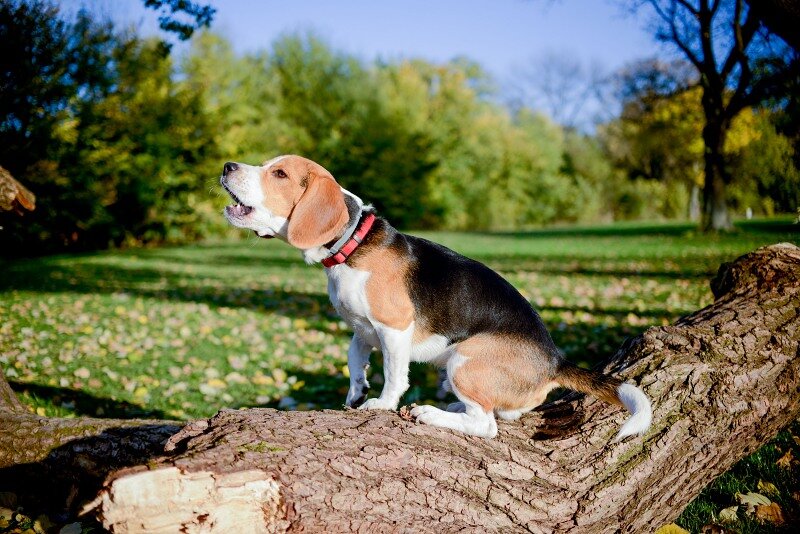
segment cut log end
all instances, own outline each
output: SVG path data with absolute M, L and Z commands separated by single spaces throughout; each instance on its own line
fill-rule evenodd
M 97 516 L 105 528 L 116 533 L 143 533 L 164 534 L 178 532 L 263 532 L 268 533 L 285 531 L 288 526 L 278 483 L 268 474 L 260 470 L 247 470 L 229 473 L 215 473 L 207 471 L 183 472 L 174 466 L 132 473 L 118 479 L 103 489 L 98 497 L 83 513 L 96 509 Z

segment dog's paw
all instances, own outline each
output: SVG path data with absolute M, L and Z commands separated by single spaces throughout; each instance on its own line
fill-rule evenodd
M 361 386 L 356 386 L 355 388 L 351 387 L 346 398 L 345 405 L 351 408 L 357 408 L 361 406 L 366 400 L 369 389 L 369 385 L 365 385 Z
M 396 410 L 397 406 L 397 402 L 393 403 L 389 401 L 384 400 L 380 398 L 372 398 L 367 400 L 357 409 L 380 410 Z
M 437 408 L 433 406 L 427 405 L 420 405 L 422 406 L 417 406 L 412 409 L 410 413 L 414 417 L 418 419 L 423 415 L 441 411 Z
M 436 425 L 436 422 L 443 411 L 433 406 L 425 405 L 415 407 L 411 410 L 411 414 L 419 423 Z

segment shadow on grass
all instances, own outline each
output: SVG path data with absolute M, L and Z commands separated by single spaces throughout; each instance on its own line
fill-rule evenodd
M 98 294 L 122 293 L 143 297 L 184 302 L 204 303 L 213 307 L 239 307 L 265 312 L 276 311 L 297 317 L 338 319 L 325 293 L 309 293 L 278 289 L 265 284 L 254 287 L 251 283 L 237 288 L 236 280 L 222 281 L 217 279 L 198 277 L 189 273 L 177 273 L 155 268 L 129 268 L 89 263 L 79 263 L 69 266 L 44 262 L 30 262 L 15 269 L 7 270 L 6 275 L 0 282 L 0 292 L 15 290 L 21 291 Z
M 66 411 L 77 416 L 86 416 L 124 419 L 145 418 L 166 419 L 167 415 L 162 410 L 145 408 L 141 406 L 124 401 L 119 401 L 96 396 L 84 391 L 66 388 L 14 381 L 9 381 L 10 386 L 18 395 L 22 394 L 31 397 L 36 401 L 40 401 L 62 408 Z
M 619 223 L 594 226 L 575 226 L 553 227 L 523 231 L 497 232 L 475 232 L 481 235 L 498 235 L 523 238 L 542 237 L 622 237 L 645 236 L 667 236 L 680 237 L 689 234 L 698 233 L 698 225 L 688 222 L 658 222 L 646 223 L 634 222 L 626 223 Z M 800 233 L 800 226 L 787 217 L 786 219 L 745 220 L 734 222 L 735 231 L 744 231 L 748 233 L 765 234 L 787 234 Z

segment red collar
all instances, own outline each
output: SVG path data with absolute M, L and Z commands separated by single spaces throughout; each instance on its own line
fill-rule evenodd
M 356 250 L 371 229 L 376 218 L 373 213 L 369 213 L 365 218 L 349 240 L 334 254 L 322 260 L 322 264 L 327 268 L 329 268 L 345 262 L 348 257 Z

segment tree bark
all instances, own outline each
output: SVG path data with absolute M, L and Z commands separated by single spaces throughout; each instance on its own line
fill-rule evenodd
M 592 398 L 571 394 L 512 423 L 500 421 L 498 438 L 487 440 L 414 423 L 403 412 L 326 411 L 286 412 L 262 409 L 224 410 L 211 419 L 194 422 L 170 438 L 162 455 L 112 472 L 94 501 L 85 507 L 114 532 L 281 532 L 285 531 L 422 532 L 628 532 L 649 531 L 674 519 L 708 482 L 761 445 L 800 414 L 800 248 L 786 244 L 763 248 L 722 267 L 712 284 L 716 302 L 668 327 L 653 328 L 625 344 L 602 369 L 638 384 L 653 401 L 654 424 L 644 437 L 611 442 L 627 413 Z M 65 460 L 77 452 L 71 441 L 57 449 Z M 0 451 L 8 446 L 8 438 L 0 436 Z M 54 453 L 39 450 L 35 457 Z
M 724 110 L 721 91 L 705 83 L 703 89 L 702 103 L 706 122 L 703 128 L 702 136 L 704 143 L 704 164 L 703 211 L 702 230 L 707 231 L 729 231 L 734 228 L 729 214 L 727 202 L 727 185 L 730 181 L 723 156 L 725 140 L 729 124 L 723 117 Z

